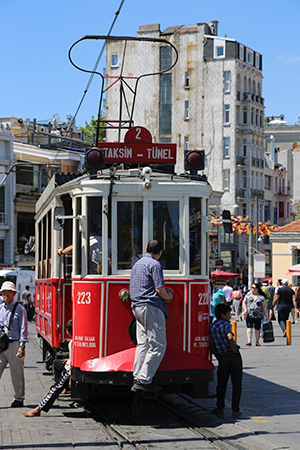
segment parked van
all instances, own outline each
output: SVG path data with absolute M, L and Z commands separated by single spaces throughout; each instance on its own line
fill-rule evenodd
M 30 287 L 31 298 L 32 298 L 35 290 L 35 271 L 19 268 L 12 267 L 14 268 L 6 268 L 0 270 L 0 289 L 3 282 L 6 281 L 10 281 L 14 283 L 16 287 L 17 293 L 15 297 L 15 300 L 22 303 L 22 293 L 27 285 Z

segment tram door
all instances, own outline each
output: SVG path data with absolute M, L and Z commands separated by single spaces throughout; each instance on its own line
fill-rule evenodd
M 66 340 L 69 339 L 66 333 L 66 324 L 72 317 L 71 283 L 73 259 L 73 254 L 68 255 L 64 255 L 60 262 L 61 266 L 60 278 L 59 282 L 60 284 L 58 292 L 59 297 L 58 300 L 58 322 L 61 326 L 61 332 L 62 340 Z M 72 244 L 72 219 L 66 219 L 62 233 L 61 245 L 64 249 Z M 73 214 L 71 196 L 68 194 L 61 197 L 65 212 L 65 215 L 72 216 Z M 55 257 L 62 258 L 56 255 L 55 255 Z

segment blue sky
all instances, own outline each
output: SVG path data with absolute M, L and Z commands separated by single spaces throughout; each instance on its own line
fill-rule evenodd
M 74 116 L 89 78 L 88 74 L 78 71 L 69 63 L 68 52 L 71 45 L 86 34 L 106 35 L 122 0 L 91 0 L 86 2 L 75 0 L 44 2 L 33 0 L 26 2 L 19 0 L 0 0 L 1 10 L 0 40 L 1 44 L 0 61 L 0 117 L 11 116 L 41 120 L 51 119 L 56 112 L 61 120 L 65 120 L 68 113 Z M 300 0 L 273 1 L 261 0 L 253 0 L 249 2 L 242 0 L 189 0 L 185 2 L 177 0 L 126 0 L 111 34 L 135 36 L 140 24 L 160 23 L 162 31 L 169 26 L 216 20 L 220 21 L 218 35 L 233 38 L 263 55 L 263 95 L 265 99 L 266 115 L 276 115 L 284 114 L 288 122 L 297 123 L 300 116 L 300 56 L 299 33 Z M 80 126 L 97 114 L 100 83 L 96 76 L 77 115 L 76 123 Z M 89 64 L 92 69 L 102 45 L 99 42 L 83 52 L 76 54 L 78 63 Z M 98 69 L 105 67 L 105 62 L 103 58 Z

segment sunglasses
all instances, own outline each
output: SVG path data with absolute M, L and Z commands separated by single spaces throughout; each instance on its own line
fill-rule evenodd
M 251 286 L 251 289 L 256 289 L 256 286 Z

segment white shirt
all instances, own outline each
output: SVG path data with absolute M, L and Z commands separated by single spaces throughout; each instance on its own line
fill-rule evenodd
M 231 302 L 231 294 L 233 290 L 233 288 L 229 286 L 225 286 L 223 289 L 224 294 L 227 302 Z

